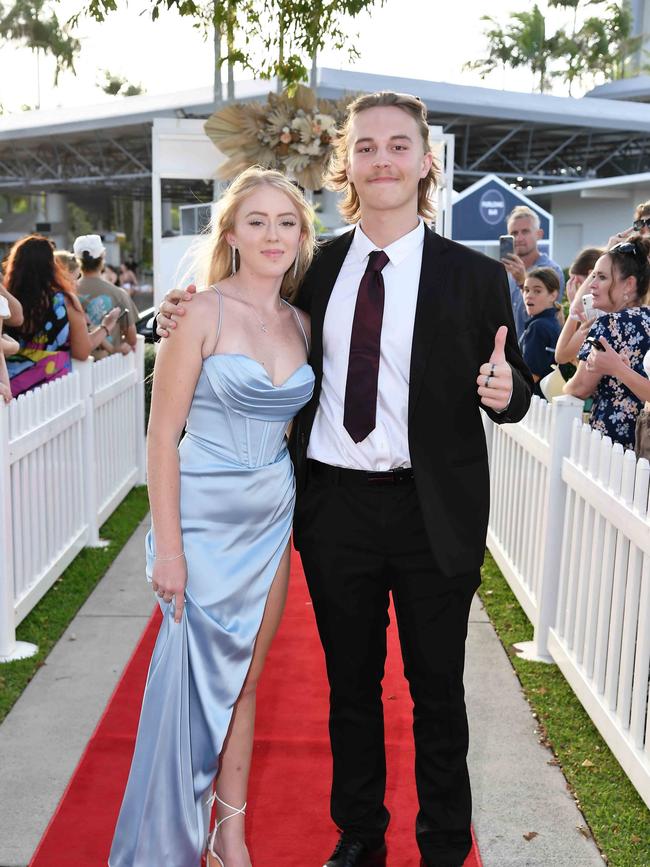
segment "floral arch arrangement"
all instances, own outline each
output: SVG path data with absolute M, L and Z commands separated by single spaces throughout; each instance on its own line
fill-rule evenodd
M 252 164 L 283 171 L 306 190 L 320 189 L 337 127 L 343 123 L 351 96 L 338 100 L 318 100 L 313 90 L 299 85 L 294 93 L 269 94 L 267 102 L 237 103 L 228 105 L 214 113 L 206 122 L 204 129 L 217 148 L 229 158 L 219 169 L 218 176 L 223 179 L 231 179 Z

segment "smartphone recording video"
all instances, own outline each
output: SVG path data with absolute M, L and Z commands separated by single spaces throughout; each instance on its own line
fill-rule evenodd
M 503 259 L 508 257 L 514 255 L 514 237 L 511 235 L 501 235 L 499 238 L 499 258 Z

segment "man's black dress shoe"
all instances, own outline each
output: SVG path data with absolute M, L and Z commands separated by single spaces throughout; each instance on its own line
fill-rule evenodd
M 360 841 L 341 836 L 332 854 L 324 867 L 385 867 L 387 850 L 384 843 L 377 848 L 370 849 Z

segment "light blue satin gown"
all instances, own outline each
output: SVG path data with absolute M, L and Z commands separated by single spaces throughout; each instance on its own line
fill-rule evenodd
M 290 536 L 295 494 L 294 475 L 284 436 L 289 422 L 313 395 L 314 374 L 306 362 L 275 387 L 263 366 L 247 355 L 215 353 L 204 360 L 187 420 L 186 433 L 180 445 L 180 517 L 188 574 L 185 612 L 179 625 L 173 620 L 173 604 L 160 603 L 164 617 L 150 663 L 133 760 L 109 858 L 109 867 L 199 867 L 206 841 L 209 797 L 233 709 L 249 668 L 268 593 Z M 147 537 L 147 578 L 151 580 L 155 543 L 151 531 Z M 297 325 L 305 336 L 298 314 L 294 309 Z M 221 326 L 222 300 L 220 296 L 219 330 Z

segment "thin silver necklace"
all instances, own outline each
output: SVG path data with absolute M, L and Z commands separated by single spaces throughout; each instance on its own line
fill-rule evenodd
M 243 295 L 241 291 L 237 286 L 233 286 L 233 287 L 240 298 L 247 306 L 249 306 L 259 323 L 261 331 L 268 334 L 268 329 L 267 325 L 264 320 L 260 317 L 252 303 L 246 299 Z M 282 310 L 282 300 L 280 297 L 279 302 L 278 311 Z

